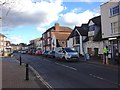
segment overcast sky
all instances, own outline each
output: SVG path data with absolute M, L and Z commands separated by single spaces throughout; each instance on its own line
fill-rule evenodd
M 17 44 L 22 42 L 27 43 L 29 43 L 30 40 L 36 38 L 41 37 L 42 33 L 47 29 L 54 25 L 57 22 L 61 25 L 67 26 L 73 28 L 74 28 L 75 25 L 79 26 L 83 23 L 87 23 L 90 18 L 100 15 L 100 6 L 105 0 L 102 0 L 98 2 L 98 0 L 59 0 L 7 0 L 13 3 L 9 3 L 2 5 L 2 13 L 1 12 L 0 15 L 2 14 L 2 30 L 0 32 L 6 35 L 7 35 L 8 39 L 9 40 L 13 43 Z M 6 0 L 0 0 L 0 3 L 4 2 Z M 16 2 L 12 2 L 14 1 Z M 106 0 L 107 1 L 109 0 Z

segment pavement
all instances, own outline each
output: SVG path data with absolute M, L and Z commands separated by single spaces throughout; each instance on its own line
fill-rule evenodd
M 103 60 L 102 59 L 98 59 L 97 57 L 97 59 L 93 57 L 92 57 L 88 60 L 84 60 L 84 57 L 80 57 L 80 61 L 92 64 L 100 65 L 108 67 L 119 68 L 119 65 L 114 63 L 112 60 L 108 60 L 108 64 L 103 64 Z
M 4 90 L 6 88 L 39 88 L 43 89 L 41 88 L 46 88 L 44 84 L 35 77 L 34 73 L 29 70 L 29 80 L 26 80 L 25 77 L 26 73 L 26 69 L 25 64 L 23 64 L 20 66 L 18 62 L 15 58 L 11 57 L 4 57 L 0 58 L 0 59 L 2 62 L 2 89 Z

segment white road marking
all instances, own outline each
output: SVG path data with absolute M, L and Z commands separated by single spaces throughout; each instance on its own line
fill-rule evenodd
M 54 90 L 51 85 L 46 82 L 35 69 L 31 66 L 28 67 L 35 73 L 35 74 L 38 79 L 43 82 L 46 87 L 50 90 Z
M 91 76 L 94 78 L 95 78 L 106 81 L 113 84 L 118 85 L 120 86 L 120 84 L 113 82 L 109 80 L 103 78 L 95 75 L 93 74 L 88 74 Z
M 63 64 L 57 63 L 55 61 L 55 64 L 66 67 L 68 68 L 76 71 L 77 69 L 73 67 L 68 66 Z
M 104 78 L 98 77 L 97 78 L 102 80 Z
M 53 87 L 49 85 L 42 77 L 41 75 L 40 77 L 40 75 L 33 67 L 29 65 L 29 67 L 34 73 L 39 80 L 42 81 L 43 84 L 50 90 L 55 90 L 52 88 Z M 16 62 L 19 63 L 19 61 L 15 59 Z

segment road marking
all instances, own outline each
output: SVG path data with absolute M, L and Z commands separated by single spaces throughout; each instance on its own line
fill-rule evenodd
M 40 81 L 42 81 L 43 84 L 50 90 L 55 90 L 52 88 L 53 87 L 49 85 L 42 77 L 43 76 L 39 76 L 41 75 L 30 65 L 29 66 L 30 70 L 33 71 L 33 72 Z M 15 59 L 16 62 L 19 63 L 19 61 Z
M 113 84 L 118 85 L 120 86 L 120 84 L 113 82 L 109 80 L 103 78 L 95 75 L 93 74 L 88 74 L 91 76 L 94 78 L 95 78 L 106 81 Z
M 73 67 L 68 66 L 63 64 L 57 63 L 55 61 L 55 64 L 66 67 L 68 68 L 76 71 L 77 69 Z
M 43 84 L 50 90 L 54 90 L 51 85 L 48 84 L 42 77 L 41 75 L 40 77 L 40 75 L 33 67 L 29 65 L 29 67 L 35 74 L 37 78 L 41 81 L 42 81 Z
M 103 80 L 103 78 L 99 77 L 96 78 Z

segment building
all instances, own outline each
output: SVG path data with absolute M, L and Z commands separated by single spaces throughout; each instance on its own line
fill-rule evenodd
M 83 42 L 87 39 L 88 33 L 88 25 L 86 24 L 82 24 L 81 27 L 77 26 L 75 26 L 73 31 L 72 32 L 69 36 L 67 40 L 67 47 L 73 47 L 82 55 L 84 55 L 84 49 Z
M 56 47 L 62 47 L 63 48 L 67 47 L 67 38 L 69 37 L 70 33 L 54 33 L 52 36 L 52 47 L 53 51 Z
M 5 50 L 6 52 L 6 38 L 8 38 L 4 35 L 0 33 L 0 55 L 1 57 L 2 53 L 4 53 Z
M 87 53 L 91 55 L 91 56 L 95 56 L 98 57 L 98 56 L 103 54 L 103 43 L 102 39 L 101 26 L 101 16 L 98 16 L 94 17 L 88 21 L 88 29 L 89 27 L 88 35 L 88 39 L 85 43 L 84 41 L 85 51 L 85 53 Z
M 34 40 L 30 40 L 29 44 L 30 43 L 28 46 L 28 49 L 34 49 Z
M 17 46 L 19 46 L 19 50 L 27 50 L 28 48 L 28 47 L 25 43 L 21 43 Z
M 110 51 L 111 51 L 111 55 L 113 59 L 114 57 L 113 52 L 114 54 L 115 49 L 118 49 L 120 53 L 120 0 L 118 0 L 115 2 L 112 0 L 110 1 L 109 1 L 105 3 L 100 6 L 101 10 L 101 14 L 102 30 L 102 38 L 105 39 L 106 39 L 103 44 L 105 45 L 103 46 L 108 46 Z
M 40 38 L 38 38 L 34 40 L 34 45 L 35 49 L 39 50 L 43 50 L 42 43 L 42 37 Z
M 34 49 L 39 50 L 37 49 L 42 50 L 43 50 L 42 41 L 42 36 L 41 38 L 37 38 L 33 40 L 30 40 L 30 44 L 28 45 L 29 49 Z
M 10 53 L 12 49 L 10 41 L 6 41 L 6 50 L 9 54 Z
M 66 44 L 67 40 L 67 36 L 69 36 L 72 31 L 72 29 L 68 27 L 63 26 L 59 26 L 59 24 L 58 23 L 54 23 L 56 24 L 47 30 L 45 30 L 47 31 L 42 34 L 43 48 L 45 50 L 54 50 L 55 47 L 66 47 L 67 45 Z
M 11 44 L 12 51 L 16 51 L 20 50 L 20 48 L 18 44 Z

